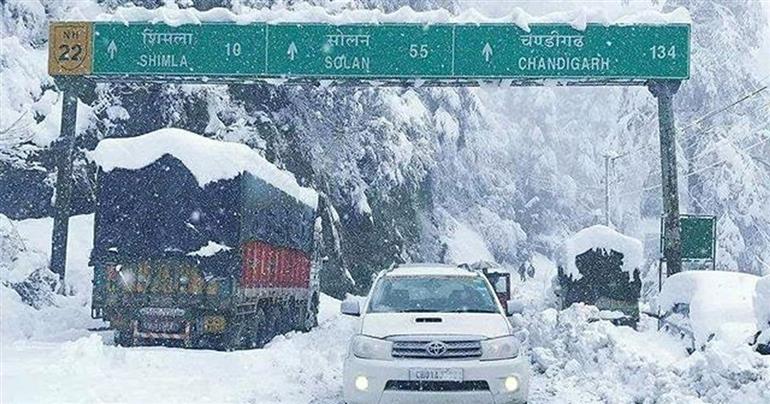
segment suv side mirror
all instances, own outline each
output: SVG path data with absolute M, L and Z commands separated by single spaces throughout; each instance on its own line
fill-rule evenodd
M 347 298 L 341 303 L 340 308 L 342 314 L 347 315 L 359 317 L 361 313 L 359 302 L 356 298 Z
M 522 314 L 524 310 L 524 303 L 519 300 L 508 300 L 507 303 L 507 316 L 511 316 L 515 314 Z

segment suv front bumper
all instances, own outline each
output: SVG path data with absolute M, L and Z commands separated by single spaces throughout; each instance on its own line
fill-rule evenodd
M 349 354 L 345 361 L 343 379 L 344 398 L 348 404 L 395 403 L 466 403 L 523 403 L 527 401 L 529 386 L 530 367 L 527 355 L 521 355 L 514 359 L 490 361 L 468 360 L 395 359 L 391 360 L 378 360 L 362 359 Z M 426 383 L 417 387 L 418 383 L 409 381 L 409 368 L 459 368 L 463 370 L 463 383 Z M 518 380 L 518 388 L 513 391 L 506 390 L 505 381 L 510 376 L 515 376 Z M 364 391 L 356 387 L 356 379 L 360 376 L 366 377 L 368 386 Z

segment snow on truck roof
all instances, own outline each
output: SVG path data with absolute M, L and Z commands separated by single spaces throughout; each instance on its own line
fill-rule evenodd
M 214 22 L 226 22 L 240 24 L 246 24 L 259 22 L 278 23 L 306 23 L 310 22 L 340 24 L 355 23 L 421 23 L 425 24 L 438 23 L 512 23 L 526 31 L 530 30 L 529 25 L 535 23 L 566 23 L 579 30 L 585 30 L 587 24 L 618 25 L 649 24 L 653 25 L 670 24 L 691 24 L 690 12 L 680 7 L 667 14 L 651 8 L 629 12 L 629 8 L 590 8 L 582 7 L 566 11 L 554 12 L 539 16 L 534 16 L 517 7 L 506 15 L 493 17 L 488 16 L 472 8 L 454 14 L 445 9 L 418 11 L 406 6 L 389 13 L 376 9 L 346 9 L 340 6 L 334 7 L 313 5 L 306 2 L 299 2 L 290 6 L 280 5 L 262 8 L 238 7 L 237 12 L 222 8 L 213 8 L 205 11 L 169 6 L 150 9 L 134 6 L 121 6 L 110 12 L 98 15 L 95 20 L 125 23 L 134 22 L 162 23 L 173 26 Z M 72 18 L 83 18 L 76 14 Z
M 592 249 L 612 250 L 623 254 L 623 262 L 621 270 L 629 274 L 629 278 L 632 279 L 634 270 L 640 268 L 643 263 L 643 245 L 641 241 L 622 234 L 606 226 L 600 225 L 595 225 L 582 230 L 567 239 L 562 246 L 560 259 L 566 275 L 575 281 L 583 277 L 575 265 L 576 257 Z
M 170 155 L 180 160 L 194 176 L 201 187 L 218 180 L 234 178 L 243 172 L 247 172 L 292 196 L 299 201 L 315 209 L 317 205 L 318 195 L 313 189 L 300 186 L 292 173 L 280 169 L 268 161 L 258 153 L 244 144 L 220 141 L 207 138 L 192 132 L 176 128 L 164 128 L 140 136 L 125 138 L 111 138 L 101 140 L 95 149 L 87 154 L 105 173 L 117 168 L 132 170 L 142 169 L 166 155 Z

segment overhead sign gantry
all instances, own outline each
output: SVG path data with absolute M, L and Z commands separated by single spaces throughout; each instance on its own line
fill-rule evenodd
M 144 22 L 51 22 L 49 34 L 49 71 L 64 92 L 61 131 L 57 164 L 56 204 L 52 246 L 51 269 L 64 278 L 77 99 L 81 81 L 139 81 L 217 83 L 252 83 L 275 79 L 292 83 L 312 83 L 322 80 L 332 80 L 339 85 L 418 85 L 471 86 L 490 81 L 516 86 L 553 84 L 558 85 L 646 85 L 658 101 L 661 154 L 662 188 L 666 234 L 664 252 L 669 272 L 679 272 L 681 264 L 680 228 L 677 187 L 673 97 L 682 81 L 690 77 L 690 24 L 640 24 L 614 25 L 588 24 L 583 31 L 566 24 L 530 24 L 527 30 L 513 24 L 438 23 L 434 24 L 402 23 L 365 24 L 291 23 L 205 23 L 174 26 Z
M 360 24 L 338 25 L 312 23 L 302 24 L 245 24 L 209 23 L 174 26 L 146 23 L 102 23 L 76 22 L 52 24 L 49 69 L 53 75 L 80 75 L 105 79 L 157 78 L 220 81 L 236 81 L 250 78 L 429 80 L 441 81 L 499 79 L 525 80 L 538 79 L 571 79 L 610 82 L 646 81 L 652 79 L 687 79 L 689 75 L 689 25 L 644 25 L 608 26 L 589 24 L 585 30 L 577 30 L 566 24 L 531 24 L 529 32 L 513 24 Z

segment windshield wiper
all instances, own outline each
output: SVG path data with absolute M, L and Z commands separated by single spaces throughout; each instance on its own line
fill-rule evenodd
M 422 309 L 416 308 L 418 309 L 405 309 L 400 311 L 400 312 L 405 313 L 410 313 L 414 312 L 421 313 L 419 312 L 428 313 L 432 313 L 439 312 L 438 310 L 430 309 Z
M 462 309 L 458 310 L 450 311 L 453 313 L 495 313 L 498 311 L 494 310 L 490 310 L 474 309 Z

